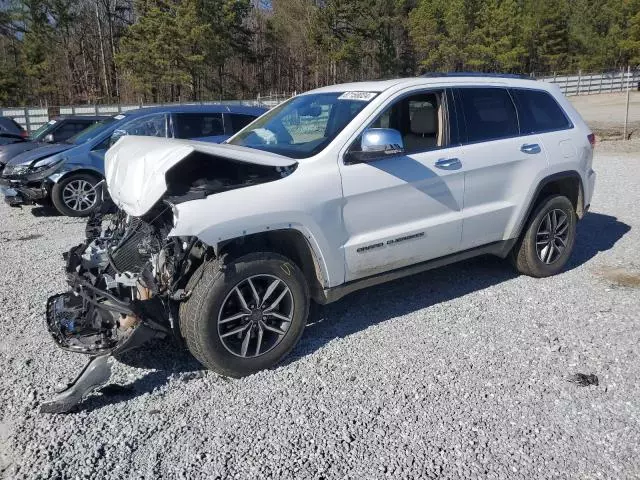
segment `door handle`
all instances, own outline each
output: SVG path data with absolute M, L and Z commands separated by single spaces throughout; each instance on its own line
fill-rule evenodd
M 521 150 L 523 153 L 530 154 L 537 154 L 541 152 L 541 147 L 537 144 L 526 144 L 522 145 Z
M 462 167 L 462 164 L 459 158 L 443 158 L 436 161 L 435 166 L 438 168 L 452 170 L 458 169 Z

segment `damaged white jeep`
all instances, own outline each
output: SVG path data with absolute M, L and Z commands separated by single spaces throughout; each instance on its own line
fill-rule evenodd
M 91 356 L 89 363 L 69 388 L 41 407 L 46 412 L 68 411 L 89 392 L 109 380 L 111 356 L 135 347 L 156 336 L 177 335 L 203 365 L 225 376 L 240 377 L 277 364 L 298 343 L 312 305 L 330 303 L 355 290 L 481 254 L 509 257 L 519 272 L 540 278 L 560 272 L 573 250 L 577 221 L 587 211 L 594 187 L 593 134 L 555 86 L 506 76 L 485 77 L 445 75 L 331 86 L 300 95 L 274 108 L 222 145 L 139 137 L 123 137 L 106 155 L 106 185 L 118 209 L 115 214 L 96 214 L 88 223 L 86 241 L 65 254 L 69 291 L 48 299 L 47 326 L 59 347 Z

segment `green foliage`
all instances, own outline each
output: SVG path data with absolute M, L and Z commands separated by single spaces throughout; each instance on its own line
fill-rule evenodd
M 409 17 L 410 33 L 419 54 L 422 58 L 421 64 L 427 71 L 457 71 L 465 68 L 467 62 L 466 49 L 470 32 L 470 28 L 463 14 L 465 10 L 465 0 L 422 0 L 414 10 L 410 12 Z
M 471 34 L 471 42 L 465 50 L 468 56 L 467 64 L 474 70 L 488 72 L 513 72 L 518 73 L 522 72 L 527 52 L 522 43 L 523 33 L 522 25 L 520 21 L 521 13 L 518 3 L 514 0 L 488 0 L 480 12 L 478 25 Z
M 167 0 L 137 0 L 135 5 L 138 21 L 131 26 L 121 42 L 120 51 L 116 58 L 117 63 L 124 69 L 135 89 L 146 96 L 150 96 L 154 101 L 158 101 L 160 93 L 169 90 L 170 100 L 180 99 L 183 87 L 188 85 L 203 65 L 206 53 L 205 42 L 211 26 L 203 21 L 199 13 L 197 0 L 185 0 L 178 2 Z
M 471 70 L 549 74 L 554 72 L 599 71 L 640 66 L 640 0 L 137 0 L 7 0 L 0 9 L 0 104 L 46 103 L 57 104 L 84 101 L 170 101 L 253 96 L 259 93 L 300 91 L 330 83 L 417 74 L 420 70 L 437 71 Z

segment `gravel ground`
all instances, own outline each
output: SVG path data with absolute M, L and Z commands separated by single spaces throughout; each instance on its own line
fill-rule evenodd
M 640 159 L 629 148 L 609 142 L 594 162 L 599 175 L 592 211 L 579 226 L 579 240 L 567 272 L 544 281 L 518 276 L 496 258 L 477 259 L 357 293 L 325 309 L 322 321 L 308 327 L 299 346 L 283 366 L 239 380 L 228 380 L 202 370 L 190 356 L 162 342 L 140 351 L 114 368 L 113 386 L 89 398 L 78 412 L 65 415 L 39 415 L 37 406 L 51 395 L 59 382 L 70 380 L 83 365 L 84 357 L 57 350 L 43 329 L 44 305 L 47 296 L 64 289 L 60 253 L 80 240 L 83 222 L 47 214 L 40 209 L 11 210 L 0 205 L 0 362 L 2 385 L 0 392 L 0 470 L 6 478 L 74 479 L 173 478 L 510 478 L 640 478 L 640 368 L 638 315 L 640 311 Z M 599 385 L 581 386 L 568 380 L 577 373 L 598 375 Z
M 626 92 L 618 93 L 574 96 L 568 98 L 596 134 L 601 137 L 622 139 L 626 110 L 626 102 L 627 96 Z M 632 138 L 638 138 L 640 130 L 640 92 L 631 90 L 627 133 Z

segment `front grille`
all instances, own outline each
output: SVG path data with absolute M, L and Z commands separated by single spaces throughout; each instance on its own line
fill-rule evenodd
M 160 242 L 156 235 L 153 227 L 138 218 L 133 218 L 130 223 L 126 233 L 121 241 L 110 253 L 111 266 L 119 273 L 128 272 L 136 274 L 141 273 L 147 263 L 152 255 L 160 252 Z

